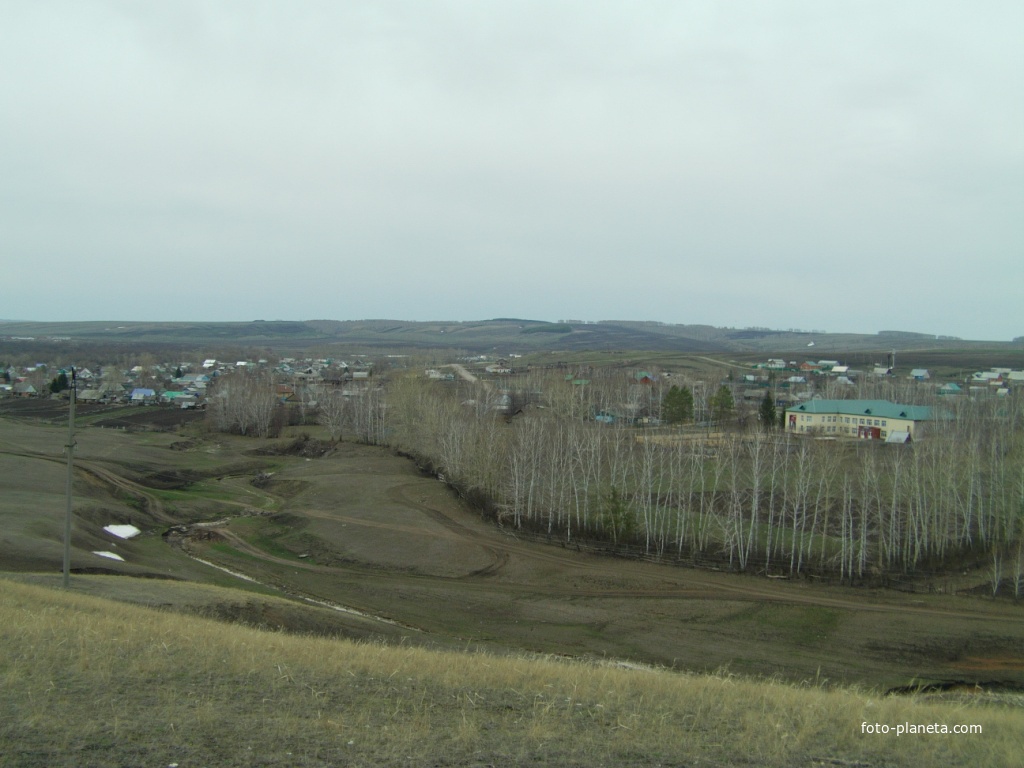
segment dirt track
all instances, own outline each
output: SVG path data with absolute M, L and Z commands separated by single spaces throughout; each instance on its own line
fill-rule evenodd
M 769 582 L 753 577 L 631 562 L 621 559 L 582 554 L 569 549 L 523 542 L 494 528 L 467 524 L 465 513 L 458 510 L 431 507 L 412 498 L 420 483 L 415 482 L 394 486 L 388 496 L 443 526 L 443 531 L 427 530 L 420 526 L 364 519 L 322 511 L 304 511 L 305 515 L 393 533 L 444 538 L 482 549 L 493 559 L 491 564 L 456 577 L 403 573 L 395 575 L 377 574 L 378 578 L 430 580 L 444 582 L 488 578 L 488 585 L 497 577 L 505 590 L 563 598 L 585 597 L 626 598 L 724 599 L 796 604 L 848 610 L 986 620 L 1019 624 L 1023 619 L 1017 612 L 1002 614 L 989 611 L 923 607 L 901 595 L 878 599 L 836 597 L 835 592 L 853 590 Z M 363 566 L 324 566 L 270 555 L 223 526 L 211 529 L 240 550 L 259 560 L 326 574 L 348 574 L 365 571 Z M 554 584 L 529 578 L 531 561 L 552 565 L 564 574 L 565 580 Z M 565 586 L 565 581 L 595 575 L 623 584 L 620 589 Z M 515 570 L 521 575 L 501 578 L 507 570 Z

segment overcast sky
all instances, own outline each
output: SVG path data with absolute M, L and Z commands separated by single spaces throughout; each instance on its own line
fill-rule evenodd
M 665 322 L 862 332 L 899 329 L 1000 341 L 1024 334 L 1024 4 L 1017 0 L 649 2 L 216 1 L 0 1 L 0 318 L 29 320 L 480 319 L 495 317 L 658 320 Z

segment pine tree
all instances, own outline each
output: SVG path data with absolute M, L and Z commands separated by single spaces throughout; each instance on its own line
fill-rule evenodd
M 692 421 L 694 404 L 692 392 L 686 387 L 680 387 L 673 385 L 663 399 L 662 408 L 662 416 L 667 423 L 674 424 Z

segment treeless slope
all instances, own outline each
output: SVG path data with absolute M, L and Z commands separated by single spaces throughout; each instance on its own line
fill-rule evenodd
M 0 739 L 5 763 L 22 766 L 124 765 L 484 766 L 495 765 L 725 765 L 998 766 L 1015 764 L 1020 754 L 1024 715 L 1017 709 L 876 697 L 859 692 L 818 689 L 534 657 L 503 657 L 286 636 L 120 604 L 69 592 L 5 581 L 0 588 Z M 931 727 L 936 732 L 896 736 L 895 728 Z M 941 730 L 973 725 L 975 734 L 941 734 Z

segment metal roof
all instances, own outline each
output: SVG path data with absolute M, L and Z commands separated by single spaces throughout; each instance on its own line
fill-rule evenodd
M 786 409 L 789 411 L 818 414 L 836 414 L 854 416 L 868 416 L 880 418 L 907 419 L 915 421 L 927 421 L 933 418 L 932 409 L 927 406 L 915 406 L 898 404 L 883 400 L 836 400 L 814 399 Z

